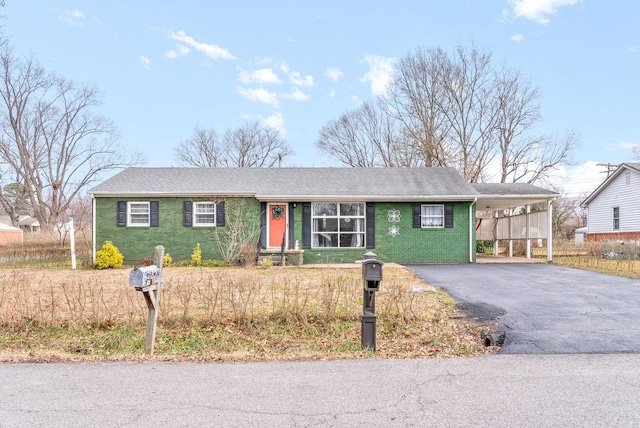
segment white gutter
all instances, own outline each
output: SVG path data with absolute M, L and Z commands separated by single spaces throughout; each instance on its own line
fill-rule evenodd
M 473 257 L 475 250 L 474 246 L 475 242 L 475 231 L 473 219 L 473 207 L 477 204 L 477 199 L 476 197 L 470 205 L 469 210 L 469 230 L 470 234 L 469 241 L 469 262 L 473 264 Z

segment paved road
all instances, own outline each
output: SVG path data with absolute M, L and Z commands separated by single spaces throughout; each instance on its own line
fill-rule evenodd
M 464 359 L 380 360 L 281 363 L 233 364 L 165 364 L 143 363 L 104 364 L 32 364 L 0 365 L 0 427 L 262 427 L 516 427 L 640 427 L 638 404 L 640 400 L 640 354 L 622 355 L 501 355 Z
M 497 320 L 507 337 L 500 353 L 524 354 L 630 353 L 640 353 L 640 281 L 633 279 L 601 274 L 549 264 L 469 264 L 465 265 L 436 265 L 410 266 L 420 278 L 433 285 L 443 288 L 467 310 L 471 317 L 480 321 Z

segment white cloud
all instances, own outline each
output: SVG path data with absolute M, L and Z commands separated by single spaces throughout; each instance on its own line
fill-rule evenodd
M 299 72 L 291 70 L 287 63 L 281 63 L 280 68 L 287 76 L 292 84 L 295 86 L 307 86 L 311 87 L 314 86 L 313 78 L 311 75 L 303 76 Z
M 197 41 L 190 36 L 189 36 L 182 30 L 176 32 L 170 32 L 170 37 L 175 40 L 179 41 L 188 45 L 198 51 L 203 53 L 209 57 L 214 59 L 231 60 L 238 59 L 227 50 L 215 44 L 208 44 Z
M 548 16 L 556 13 L 558 8 L 564 6 L 573 6 L 583 1 L 581 0 L 510 0 L 513 12 L 516 17 L 522 17 L 544 25 L 548 24 L 550 21 Z
M 376 55 L 366 55 L 364 61 L 369 65 L 370 69 L 360 80 L 362 82 L 370 82 L 373 95 L 378 96 L 385 96 L 388 90 L 388 86 L 392 79 L 393 67 L 396 58 L 387 58 Z
M 629 150 L 633 150 L 639 147 L 640 147 L 640 145 L 638 144 L 624 141 L 620 141 L 622 142 L 619 142 L 619 147 L 623 149 Z
M 291 93 L 282 95 L 283 98 L 292 99 L 296 101 L 305 101 L 309 99 L 310 95 L 306 94 L 296 87 L 294 87 Z
M 582 198 L 587 196 L 597 188 L 606 178 L 606 169 L 600 162 L 594 161 L 587 161 L 586 163 L 572 167 L 559 167 L 557 175 L 552 181 L 552 184 L 561 190 L 563 196 Z
M 516 42 L 520 42 L 524 40 L 524 36 L 521 34 L 516 34 L 512 36 L 511 39 L 512 40 Z
M 84 19 L 86 18 L 86 14 L 83 11 L 76 9 L 72 10 L 65 10 L 59 17 L 59 19 L 71 26 L 84 26 Z
M 142 65 L 145 69 L 149 69 L 150 68 L 151 60 L 143 55 L 142 54 L 139 58 Z
M 340 68 L 336 67 L 331 67 L 326 70 L 324 75 L 329 78 L 336 82 L 338 82 L 340 78 L 344 76 L 344 74 Z
M 283 116 L 281 112 L 277 112 L 267 117 L 262 120 L 262 124 L 267 127 L 277 130 L 282 136 L 286 136 L 286 131 L 284 125 L 284 121 Z
M 176 50 L 171 50 L 165 53 L 165 57 L 172 59 L 174 59 L 180 56 L 182 56 L 187 55 L 190 51 L 190 49 L 186 46 L 178 44 L 177 46 L 176 44 Z
M 331 90 L 328 95 L 330 96 L 328 97 L 335 97 L 335 90 Z
M 270 92 L 263 88 L 251 88 L 237 87 L 236 91 L 245 98 L 251 101 L 258 102 L 271 105 L 278 108 L 279 104 L 276 93 Z
M 281 82 L 277 75 L 271 69 L 267 68 L 261 68 L 263 69 L 256 70 L 250 73 L 244 70 L 240 71 L 239 78 L 241 82 L 245 84 L 256 83 L 260 84 L 267 83 L 281 83 Z
M 631 45 L 627 47 L 627 50 L 631 51 L 629 52 L 637 53 L 638 51 L 638 46 L 634 45 Z

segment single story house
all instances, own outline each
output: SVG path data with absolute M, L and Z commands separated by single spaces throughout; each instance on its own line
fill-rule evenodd
M 591 241 L 640 241 L 640 163 L 623 163 L 612 173 L 582 202 L 581 206 L 587 209 L 587 227 L 586 240 Z
M 553 200 L 558 194 L 529 185 L 471 186 L 452 168 L 150 168 L 132 167 L 124 170 L 90 190 L 93 200 L 93 230 L 94 254 L 107 239 L 117 246 L 128 264 L 137 264 L 153 255 L 155 246 L 161 244 L 174 260 L 189 260 L 196 245 L 200 245 L 203 259 L 225 259 L 247 241 L 265 251 L 279 252 L 283 249 L 290 254 L 302 254 L 302 263 L 352 262 L 361 259 L 365 252 L 374 251 L 380 260 L 401 263 L 467 263 L 475 261 L 476 208 L 502 209 Z

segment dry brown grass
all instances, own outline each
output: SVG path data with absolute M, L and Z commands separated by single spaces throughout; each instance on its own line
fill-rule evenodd
M 385 278 L 376 299 L 377 333 L 377 350 L 375 354 L 361 349 L 360 336 L 362 305 L 362 282 L 360 269 L 288 267 L 261 268 L 208 268 L 170 267 L 163 270 L 165 285 L 163 291 L 154 359 L 237 360 L 360 358 L 374 356 L 389 358 L 470 356 L 496 352 L 483 346 L 479 333 L 488 326 L 475 326 L 457 317 L 454 302 L 443 292 L 414 291 L 415 287 L 424 284 L 404 268 L 385 268 Z M 147 311 L 142 294 L 128 285 L 129 269 L 98 271 L 92 270 L 30 269 L 0 269 L 0 350 L 0 361 L 30 361 L 144 358 L 144 331 Z

